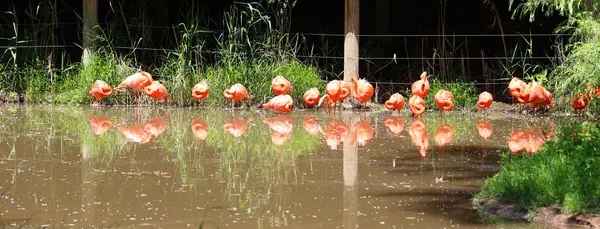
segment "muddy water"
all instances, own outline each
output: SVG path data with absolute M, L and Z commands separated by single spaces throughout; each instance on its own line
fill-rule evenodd
M 0 219 L 2 225 L 18 227 L 88 228 L 92 227 L 209 228 L 543 228 L 521 222 L 489 224 L 471 208 L 470 199 L 485 177 L 492 175 L 498 170 L 499 153 L 509 150 L 509 141 L 514 133 L 539 131 L 543 139 L 556 121 L 545 118 L 511 118 L 505 114 L 449 113 L 443 119 L 436 114 L 429 114 L 419 119 L 413 119 L 405 113 L 346 113 L 333 115 L 320 112 L 295 112 L 286 116 L 250 111 L 219 111 L 199 108 L 179 109 L 142 108 L 139 112 L 132 108 L 106 108 L 100 109 L 60 106 L 0 106 Z

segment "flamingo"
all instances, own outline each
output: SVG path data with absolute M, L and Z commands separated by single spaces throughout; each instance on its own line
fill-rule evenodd
M 453 109 L 454 107 L 454 98 L 451 92 L 441 89 L 436 93 L 435 98 L 435 102 L 439 108 L 440 110 L 440 114 L 444 115 L 443 114 L 443 111 L 449 111 Z
M 527 85 L 525 82 L 516 77 L 513 77 L 509 84 L 508 90 L 512 97 L 516 99 L 518 103 L 522 104 L 526 104 L 527 102 L 523 99 L 523 94 Z
M 493 102 L 493 98 L 491 94 L 489 92 L 485 91 L 480 94 L 478 99 L 477 106 L 485 111 L 485 110 L 490 108 Z
M 384 124 L 395 136 L 399 136 L 402 131 L 404 128 L 405 122 L 404 124 L 404 119 L 395 117 L 389 117 L 384 120 Z
M 413 116 L 418 116 L 422 115 L 425 111 L 425 101 L 420 97 L 416 95 L 412 95 L 410 99 L 409 100 L 409 107 L 413 114 Z
M 369 122 L 365 120 L 361 120 L 353 126 L 351 130 L 354 134 L 354 137 L 352 143 L 356 142 L 361 146 L 365 146 L 367 142 L 373 138 L 374 132 L 374 131 Z
M 318 89 L 316 88 L 311 88 L 305 92 L 303 96 L 304 101 L 307 106 L 314 106 L 318 104 L 320 96 L 320 93 Z
M 271 88 L 275 95 L 284 95 L 286 94 L 293 89 L 293 88 L 290 82 L 282 76 L 280 75 L 276 76 L 278 77 L 273 78 Z
M 479 136 L 484 139 L 488 139 L 491 136 L 493 132 L 493 127 L 491 123 L 487 122 L 478 122 L 476 126 Z
M 248 92 L 246 88 L 241 84 L 237 83 L 229 88 L 224 90 L 224 97 L 232 101 L 232 109 L 235 105 L 235 102 L 240 100 L 245 99 L 249 102 L 250 100 Z
M 291 118 L 288 116 L 279 116 L 272 118 L 267 118 L 265 117 L 263 121 L 268 125 L 271 130 L 271 140 L 274 145 L 281 146 L 290 139 L 293 129 L 293 124 Z
M 444 145 L 451 144 L 453 140 L 453 134 L 454 136 L 453 128 L 451 125 L 447 124 L 441 124 L 437 129 L 434 134 L 435 139 L 438 146 L 443 147 Z
M 199 120 L 193 120 L 191 124 L 191 128 L 194 135 L 198 140 L 205 141 L 208 134 L 208 125 L 206 122 Z
M 292 108 L 293 104 L 293 100 L 291 96 L 286 94 L 287 95 L 279 95 L 271 99 L 268 103 L 264 104 L 263 103 L 263 108 L 266 109 L 272 109 L 278 112 L 285 113 L 290 112 Z
M 411 138 L 411 140 L 414 146 L 419 148 L 420 153 L 423 160 L 425 160 L 427 156 L 427 151 L 429 144 L 429 137 L 426 130 L 424 122 L 420 119 L 414 119 L 410 124 L 408 128 L 408 131 Z
M 314 136 L 317 135 L 323 131 L 321 127 L 318 123 L 316 118 L 314 116 L 310 115 L 308 116 L 307 116 L 303 122 L 303 127 L 305 131 Z
M 585 95 L 582 96 L 580 93 L 576 93 L 574 97 L 571 101 L 572 105 L 571 105 L 575 112 L 582 110 L 588 107 L 590 98 L 590 96 L 589 92 L 590 86 L 588 86 L 586 90 Z
M 112 126 L 112 121 L 106 117 L 104 116 L 95 116 L 97 117 L 92 117 L 88 118 L 88 120 L 94 134 L 98 135 L 102 135 L 108 131 L 109 131 Z
M 92 85 L 91 89 L 88 93 L 88 95 L 95 98 L 97 103 L 97 108 L 99 108 L 100 104 L 100 100 L 112 94 L 112 88 L 105 82 L 101 80 L 96 80 Z
M 389 97 L 391 98 L 385 102 L 384 105 L 388 110 L 393 110 L 391 111 L 398 110 L 396 111 L 402 110 L 405 104 L 405 99 L 402 95 L 398 93 L 395 93 Z
M 413 95 L 416 95 L 424 99 L 426 98 L 428 94 L 430 89 L 430 85 L 428 79 L 428 74 L 425 70 L 421 75 L 419 80 L 415 82 L 411 85 L 411 90 Z
M 204 102 L 208 96 L 210 89 L 206 81 L 205 80 L 201 80 L 200 82 L 195 85 L 192 89 L 192 98 L 195 100 Z
M 366 109 L 366 104 L 371 98 L 374 93 L 374 89 L 373 87 L 367 80 L 363 79 L 358 80 L 354 77 L 350 77 L 353 83 L 353 87 L 354 85 L 352 92 L 353 97 L 361 103 L 364 104 L 364 108 Z
M 235 137 L 239 137 L 243 135 L 246 131 L 248 127 L 248 123 L 249 123 L 248 119 L 243 120 L 235 119 L 224 124 L 224 131 L 228 133 Z
M 550 105 L 554 108 L 554 103 L 552 98 L 552 94 L 537 82 L 533 81 L 535 82 L 530 82 L 525 89 L 524 93 L 524 97 L 523 99 L 528 103 L 532 105 L 533 111 L 535 111 L 539 106 Z
M 136 73 L 129 76 L 124 80 L 115 88 L 114 87 L 115 95 L 117 95 L 119 91 L 119 89 L 124 88 L 128 88 L 134 90 L 134 94 L 139 107 L 140 101 L 139 99 L 141 94 L 145 87 L 151 85 L 153 80 L 151 75 L 147 72 L 142 71 Z
M 342 101 L 346 99 L 350 94 L 352 90 L 349 84 L 343 81 L 335 80 L 329 82 L 326 86 L 326 95 L 325 95 L 319 100 L 318 107 L 322 106 L 323 102 L 327 99 L 328 110 L 336 107 L 338 101 Z
M 145 94 L 152 98 L 154 100 L 154 104 L 156 105 L 156 101 L 159 100 L 169 100 L 169 96 L 168 92 L 166 88 L 163 84 L 158 81 L 153 81 L 150 85 L 144 88 L 144 90 Z

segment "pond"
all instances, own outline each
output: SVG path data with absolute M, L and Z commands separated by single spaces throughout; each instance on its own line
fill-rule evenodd
M 544 228 L 522 222 L 488 224 L 471 206 L 471 197 L 485 178 L 497 172 L 501 153 L 517 146 L 515 135 L 537 136 L 541 145 L 551 134 L 557 120 L 541 117 L 510 115 L 506 113 L 478 113 L 450 112 L 442 117 L 437 113 L 430 112 L 418 119 L 411 118 L 406 111 L 399 114 L 384 112 L 345 112 L 334 114 L 310 111 L 296 111 L 284 115 L 248 110 L 220 110 L 205 108 L 102 108 L 98 110 L 87 107 L 32 105 L 25 106 L 2 105 L 0 111 L 0 218 L 3 227 L 66 227 L 87 228 L 91 227 L 236 228 Z

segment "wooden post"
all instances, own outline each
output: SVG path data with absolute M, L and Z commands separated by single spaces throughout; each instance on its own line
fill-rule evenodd
M 85 67 L 89 63 L 93 47 L 92 38 L 94 27 L 98 24 L 97 19 L 98 15 L 97 10 L 98 5 L 96 0 L 83 0 L 83 54 L 82 61 Z
M 344 81 L 350 82 L 353 75 L 358 78 L 359 66 L 359 43 L 357 35 L 359 34 L 360 11 L 359 4 L 359 0 L 345 0 L 345 31 L 344 54 Z M 343 104 L 349 105 L 347 99 Z

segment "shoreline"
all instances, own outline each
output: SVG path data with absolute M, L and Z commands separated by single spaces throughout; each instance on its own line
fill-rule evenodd
M 531 212 L 515 203 L 507 202 L 497 199 L 490 199 L 487 198 L 479 200 L 473 200 L 472 203 L 474 208 L 484 213 L 485 214 L 492 215 L 509 220 L 523 220 L 535 223 L 561 227 L 568 226 L 577 226 L 587 228 L 600 228 L 600 216 L 598 215 L 582 213 L 564 213 L 560 207 L 540 207 Z

